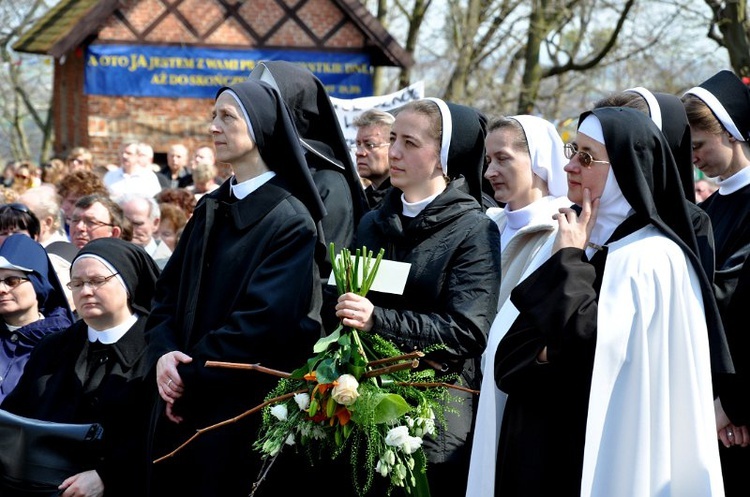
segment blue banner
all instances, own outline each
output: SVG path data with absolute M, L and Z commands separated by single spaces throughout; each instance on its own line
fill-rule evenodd
M 157 97 L 178 98 L 213 98 L 218 88 L 245 80 L 258 62 L 266 60 L 284 60 L 300 64 L 313 72 L 326 87 L 329 95 L 340 98 L 354 98 L 373 95 L 370 59 L 367 54 L 315 52 L 287 50 L 222 50 L 199 47 L 185 47 L 130 45 L 90 45 L 86 52 L 85 93 L 91 95 Z

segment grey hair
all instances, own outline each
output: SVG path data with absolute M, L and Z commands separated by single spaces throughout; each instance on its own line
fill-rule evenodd
M 369 126 L 381 126 L 390 128 L 395 120 L 394 116 L 387 112 L 382 111 L 378 109 L 369 109 L 360 114 L 352 121 L 352 125 L 357 128 Z
M 130 194 L 123 194 L 117 198 L 117 203 L 122 209 L 128 202 L 139 200 L 145 200 L 149 206 L 149 220 L 154 221 L 161 216 L 160 208 L 159 205 L 154 198 L 145 195 L 129 193 Z

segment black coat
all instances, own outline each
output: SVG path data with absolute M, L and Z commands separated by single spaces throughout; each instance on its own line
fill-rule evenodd
M 482 211 L 474 198 L 463 191 L 464 181 L 460 178 L 450 183 L 447 188 L 414 219 L 402 218 L 401 191 L 394 188 L 389 192 L 380 208 L 365 215 L 358 229 L 357 247 L 366 246 L 376 252 L 385 247 L 385 258 L 412 264 L 403 296 L 372 292 L 367 296 L 375 306 L 373 331 L 392 341 L 405 350 L 422 349 L 435 344 L 444 344 L 446 349 L 430 354 L 427 358 L 445 365 L 448 373 L 460 373 L 463 386 L 478 389 L 480 384 L 479 359 L 486 345 L 487 335 L 496 311 L 500 279 L 500 242 L 497 227 Z M 437 440 L 425 439 L 425 447 L 430 463 L 468 463 L 469 450 L 466 443 L 471 429 L 474 410 L 472 395 L 461 395 L 466 400 L 458 406 L 459 416 L 449 416 L 449 431 L 439 430 Z M 454 479 L 465 481 L 466 475 L 453 475 Z
M 750 186 L 746 186 L 731 194 L 723 195 L 716 192 L 699 205 L 708 213 L 712 224 L 715 244 L 715 268 L 714 289 L 716 293 L 716 299 L 723 317 L 736 287 L 741 268 L 750 253 L 750 211 L 747 207 L 750 196 Z
M 204 197 L 196 209 L 158 283 L 147 333 L 152 364 L 167 352 L 178 350 L 192 356 L 193 362 L 177 368 L 185 385 L 184 396 L 175 403 L 175 410 L 186 420 L 178 426 L 161 417 L 156 424 L 155 457 L 171 450 L 188 438 L 194 430 L 235 416 L 261 403 L 279 379 L 260 373 L 203 367 L 206 360 L 262 364 L 267 367 L 290 371 L 303 364 L 321 333 L 319 320 L 320 288 L 313 256 L 316 239 L 315 225 L 306 208 L 289 193 L 278 176 L 242 200 L 230 199 L 229 182 Z M 155 466 L 155 487 L 152 495 L 181 495 L 222 496 L 247 495 L 260 467 L 260 456 L 250 449 L 260 424 L 260 413 L 240 422 L 204 435 L 167 463 Z M 164 406 L 161 401 L 157 407 L 162 413 Z
M 375 188 L 371 183 L 365 190 L 365 195 L 367 199 L 369 207 L 372 210 L 379 208 L 388 192 L 392 189 L 390 178 L 388 176 L 378 188 Z
M 494 372 L 498 387 L 508 394 L 498 447 L 495 495 L 524 496 L 579 496 L 586 423 L 595 345 L 598 295 L 606 257 L 597 255 L 591 262 L 585 261 L 580 249 L 567 248 L 557 252 L 512 291 L 511 300 L 521 313 L 501 341 L 497 350 Z M 541 363 L 537 361 L 538 354 L 545 346 L 556 361 Z
M 83 383 L 90 346 L 87 337 L 87 325 L 81 320 L 66 330 L 46 337 L 34 350 L 18 385 L 2 404 L 2 408 L 20 415 L 49 421 L 69 423 L 100 423 L 104 429 L 103 459 L 95 469 L 104 482 L 105 497 L 145 495 L 147 470 L 146 439 L 153 381 L 147 378 L 146 345 L 143 334 L 146 318 L 142 316 L 116 344 L 106 348 L 97 358 L 106 362 L 105 374 L 98 385 L 87 389 Z

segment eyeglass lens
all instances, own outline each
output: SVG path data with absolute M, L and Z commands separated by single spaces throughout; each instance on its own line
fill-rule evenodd
M 17 276 L 10 276 L 4 279 L 0 279 L 0 283 L 5 284 L 8 288 L 12 289 L 16 287 L 25 281 L 29 281 L 29 278 Z
M 564 145 L 564 150 L 566 158 L 571 159 L 577 154 L 580 161 L 584 166 L 590 166 L 594 158 L 589 153 L 582 151 L 578 150 L 575 144 L 569 143 Z
M 90 280 L 71 280 L 67 285 L 70 290 L 81 290 L 84 286 L 88 285 L 92 290 L 97 290 L 111 279 L 119 273 L 114 273 L 114 274 L 104 277 L 103 276 L 91 278 Z

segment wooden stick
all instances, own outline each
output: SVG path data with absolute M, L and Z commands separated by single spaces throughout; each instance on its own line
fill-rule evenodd
M 377 366 L 383 364 L 387 364 L 393 362 L 415 358 L 422 358 L 425 354 L 419 351 L 415 351 L 410 353 L 399 356 L 390 357 L 372 361 L 368 362 L 367 366 L 370 367 Z
M 191 437 L 173 451 L 153 461 L 154 464 L 161 462 L 173 456 L 201 435 L 207 432 L 238 421 L 251 414 L 253 414 L 259 411 L 268 405 L 286 400 L 299 393 L 306 393 L 308 389 L 302 389 L 297 391 L 288 393 L 268 400 L 237 416 L 220 422 L 210 426 L 198 429 Z
M 415 359 L 415 360 L 381 368 L 377 368 L 366 372 L 362 375 L 362 378 L 370 378 L 402 370 L 411 369 L 418 367 L 419 361 Z
M 235 369 L 252 370 L 283 378 L 287 378 L 292 377 L 290 373 L 285 372 L 264 367 L 259 364 L 250 364 L 214 361 L 205 361 L 205 367 L 213 367 L 231 369 Z

